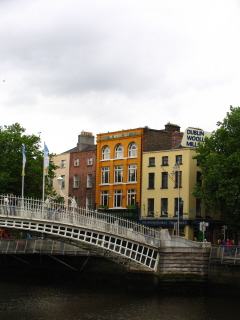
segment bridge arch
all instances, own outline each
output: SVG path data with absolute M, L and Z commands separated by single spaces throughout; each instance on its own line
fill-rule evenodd
M 156 271 L 157 269 L 159 258 L 158 248 L 160 244 L 158 234 L 155 234 L 155 230 L 118 217 L 114 217 L 110 215 L 84 209 L 68 207 L 57 204 L 47 204 L 39 200 L 27 199 L 19 199 L 18 204 L 14 206 L 6 206 L 0 198 L 0 228 L 9 228 L 44 234 L 83 248 L 103 256 L 108 259 L 128 267 L 151 271 Z

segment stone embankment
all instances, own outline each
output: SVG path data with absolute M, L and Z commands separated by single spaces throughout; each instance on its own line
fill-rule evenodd
M 176 237 L 170 236 L 167 230 L 162 230 L 161 235 L 161 246 L 159 249 L 160 255 L 158 272 L 157 273 L 160 282 L 187 282 L 185 281 L 192 282 L 204 282 L 208 280 L 209 255 L 210 251 L 211 245 L 210 243 L 202 243 L 198 242 L 190 241 L 181 237 Z

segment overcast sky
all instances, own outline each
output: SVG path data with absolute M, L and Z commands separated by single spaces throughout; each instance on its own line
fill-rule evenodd
M 28 134 L 41 134 L 42 143 L 45 141 L 50 153 L 60 153 L 76 146 L 78 135 L 82 130 L 95 134 L 147 126 L 153 129 L 163 129 L 165 124 L 169 122 L 180 125 L 182 132 L 188 127 L 197 127 L 207 131 L 215 131 L 217 121 L 222 121 L 231 106 L 239 107 L 240 83 L 240 0 L 78 0 L 0 0 L 0 125 L 10 125 L 17 122 L 26 129 Z

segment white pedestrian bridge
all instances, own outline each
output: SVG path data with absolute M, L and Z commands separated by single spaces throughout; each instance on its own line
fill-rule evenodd
M 159 231 L 116 216 L 82 208 L 77 208 L 48 200 L 44 202 L 40 200 L 23 198 L 6 195 L 0 195 L 0 229 L 15 229 L 35 235 L 44 236 L 79 247 L 88 251 L 102 256 L 115 262 L 123 265 L 127 268 L 131 268 L 156 272 L 158 266 L 159 256 L 160 236 Z

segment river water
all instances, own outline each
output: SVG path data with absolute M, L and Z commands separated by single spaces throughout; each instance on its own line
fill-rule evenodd
M 161 290 L 153 291 L 129 290 L 123 287 L 114 287 L 96 286 L 92 284 L 82 284 L 78 282 L 62 282 L 54 280 L 19 279 L 5 278 L 3 277 L 0 282 L 0 319 L 18 320 L 110 320 L 216 320 L 239 319 L 239 296 L 238 292 L 232 292 L 223 287 L 216 290 L 198 290 L 197 286 L 194 291 L 189 292 L 178 290 L 175 292 L 165 292 Z

